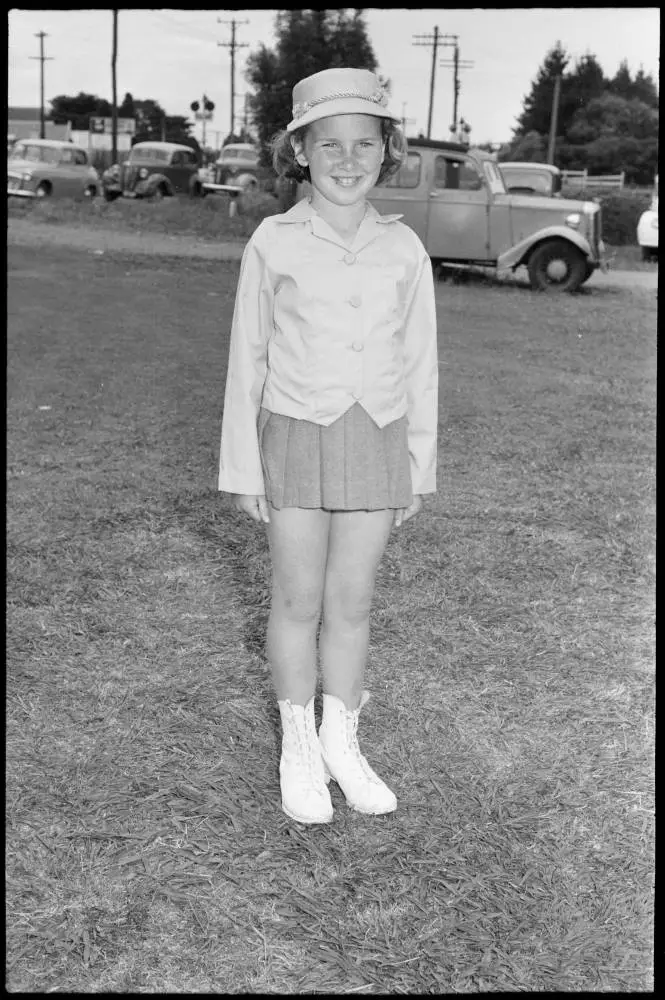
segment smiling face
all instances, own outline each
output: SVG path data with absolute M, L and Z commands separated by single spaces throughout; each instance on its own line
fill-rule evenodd
M 308 126 L 303 142 L 294 139 L 294 149 L 297 161 L 302 167 L 309 166 L 312 188 L 312 203 L 315 207 L 323 202 L 340 207 L 349 207 L 362 203 L 377 181 L 384 153 L 384 146 L 380 118 L 371 115 L 349 114 L 328 117 L 316 121 Z

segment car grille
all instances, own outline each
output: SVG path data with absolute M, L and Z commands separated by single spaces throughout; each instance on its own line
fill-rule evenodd
M 122 186 L 124 190 L 132 190 L 135 188 L 138 177 L 138 168 L 133 166 L 125 166 L 122 176 Z
M 7 182 L 7 186 L 9 189 L 16 190 L 21 187 L 21 178 L 17 175 L 8 175 Z

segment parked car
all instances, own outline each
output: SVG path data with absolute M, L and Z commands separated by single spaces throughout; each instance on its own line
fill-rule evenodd
M 131 148 L 128 159 L 107 169 L 102 175 L 102 181 L 105 200 L 112 201 L 119 197 L 160 199 L 164 197 L 185 193 L 191 196 L 201 196 L 203 192 L 197 152 L 189 146 L 171 142 L 148 141 L 137 143 Z
M 536 194 L 554 197 L 560 196 L 562 185 L 562 175 L 560 170 L 552 164 L 536 162 L 514 162 L 506 161 L 497 164 L 508 193 L 525 194 Z
M 642 252 L 642 260 L 650 260 L 658 257 L 658 175 L 656 175 L 653 195 L 650 208 L 641 215 L 637 227 L 637 240 Z
M 258 187 L 259 178 L 262 172 L 259 166 L 259 153 L 256 147 L 248 143 L 230 143 L 222 148 L 220 155 L 216 161 L 213 181 L 217 184 L 235 184 L 243 188 L 249 189 Z
M 16 141 L 8 152 L 7 169 L 7 195 L 12 197 L 37 198 L 54 196 L 93 197 L 101 190 L 100 177 L 89 161 L 87 151 L 67 141 L 30 139 Z
M 398 172 L 369 193 L 369 199 L 382 214 L 399 213 L 421 238 L 435 266 L 446 263 L 462 267 L 475 266 L 491 267 L 500 272 L 526 266 L 532 289 L 574 292 L 600 267 L 606 270 L 605 247 L 601 238 L 601 208 L 597 202 L 507 193 L 499 168 L 489 153 L 456 143 L 412 138 L 407 158 Z M 298 188 L 298 196 L 305 194 L 310 186 L 302 183 Z

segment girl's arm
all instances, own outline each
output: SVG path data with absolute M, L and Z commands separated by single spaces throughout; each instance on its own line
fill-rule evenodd
M 404 334 L 404 355 L 408 408 L 408 437 L 413 494 L 418 495 L 436 492 L 437 431 L 438 419 L 438 373 L 437 332 L 433 277 L 431 262 L 424 248 L 420 244 L 419 263 L 415 281 L 407 304 Z
M 232 493 L 259 496 L 265 493 L 257 433 L 257 420 L 267 369 L 267 345 L 272 328 L 273 294 L 265 259 L 265 232 L 260 226 L 246 246 L 242 259 L 232 324 L 222 426 L 218 489 Z

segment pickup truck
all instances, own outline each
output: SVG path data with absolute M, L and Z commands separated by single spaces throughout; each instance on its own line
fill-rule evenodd
M 605 249 L 601 236 L 601 208 L 597 202 L 524 194 L 509 194 L 492 154 L 457 143 L 409 138 L 409 152 L 399 171 L 370 192 L 369 199 L 381 214 L 401 213 L 405 223 L 412 227 L 425 245 L 434 265 L 451 264 L 461 267 L 478 266 L 495 268 L 499 273 L 526 266 L 532 289 L 574 293 L 599 267 L 606 270 Z M 298 198 L 307 193 L 310 185 L 302 184 L 298 190 Z

